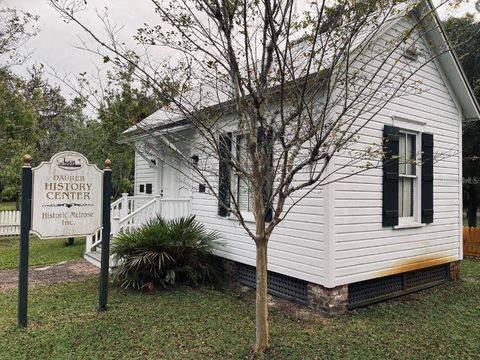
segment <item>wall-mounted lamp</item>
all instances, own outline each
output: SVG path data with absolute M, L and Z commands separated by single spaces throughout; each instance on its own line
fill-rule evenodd
M 199 162 L 199 157 L 198 155 L 195 155 L 191 156 L 191 162 L 193 166 L 197 166 Z
M 413 61 L 417 61 L 419 56 L 418 51 L 415 46 L 413 46 L 409 48 L 404 52 L 404 57 L 408 59 Z

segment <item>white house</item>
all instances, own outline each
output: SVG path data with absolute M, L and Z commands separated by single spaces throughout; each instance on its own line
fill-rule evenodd
M 453 51 L 447 51 L 419 69 L 416 76 L 428 90 L 392 99 L 359 133 L 360 141 L 355 145 L 365 147 L 372 143 L 385 141 L 387 154 L 418 161 L 412 164 L 400 164 L 394 161 L 386 162 L 383 168 L 375 168 L 328 184 L 305 196 L 274 231 L 270 240 L 268 264 L 271 293 L 332 312 L 336 312 L 438 284 L 458 276 L 459 262 L 462 258 L 462 121 L 480 119 L 480 110 L 457 59 Z M 189 142 L 173 143 L 171 135 L 177 133 L 194 143 L 200 141 L 194 129 L 179 115 L 173 115 L 166 110 L 160 110 L 140 123 L 148 132 L 133 127 L 125 132 L 126 141 L 135 146 L 135 193 L 114 203 L 114 231 L 137 224 L 156 213 L 169 218 L 191 213 L 209 229 L 220 231 L 225 245 L 217 254 L 227 260 L 241 283 L 255 286 L 255 245 L 234 217 L 219 215 L 217 199 L 206 191 L 205 186 L 186 177 L 189 168 L 174 158 L 177 151 L 197 161 L 207 161 Z M 372 41 L 378 46 L 412 26 L 405 13 L 391 19 Z M 417 48 L 428 53 L 448 45 L 442 29 L 436 26 L 434 30 L 424 33 L 416 41 Z M 332 159 L 331 168 L 342 167 L 349 159 L 349 152 L 341 152 Z M 248 194 L 239 191 L 239 201 L 248 212 Z M 416 62 L 409 53 L 397 53 L 401 60 Z M 92 250 L 96 239 L 90 239 L 87 252 Z M 338 174 L 348 174 L 350 167 L 346 165 Z M 367 47 L 365 57 L 373 47 Z M 429 21 L 438 22 L 436 16 Z

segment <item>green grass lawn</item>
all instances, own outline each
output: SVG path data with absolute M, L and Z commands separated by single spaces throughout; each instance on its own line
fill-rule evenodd
M 82 258 L 85 247 L 85 239 L 75 239 L 75 242 L 73 246 L 64 246 L 65 239 L 40 240 L 32 235 L 30 238 L 29 255 L 29 265 L 36 265 L 53 263 L 57 263 L 66 260 L 77 259 Z M 19 254 L 18 256 L 19 244 L 19 237 L 0 237 L 0 269 L 5 268 L 13 268 L 18 266 Z
M 5 210 L 16 210 L 16 203 L 14 202 L 0 202 L 0 211 Z
M 254 309 L 249 296 L 207 289 L 198 290 L 182 287 L 169 291 L 160 291 L 153 294 L 141 294 L 114 288 L 110 289 L 109 310 L 101 314 L 95 310 L 98 294 L 97 278 L 85 281 L 36 287 L 29 292 L 29 329 L 16 329 L 16 291 L 10 290 L 0 294 L 0 359 L 242 359 L 249 358 L 254 338 Z M 480 353 L 480 261 L 465 260 L 462 267 L 462 280 L 401 298 L 354 311 L 339 317 L 323 317 L 312 316 L 299 320 L 282 311 L 272 309 L 270 317 L 272 348 L 266 359 L 476 359 Z

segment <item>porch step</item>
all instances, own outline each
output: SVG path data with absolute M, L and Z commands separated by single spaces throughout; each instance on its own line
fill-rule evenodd
M 94 252 L 84 252 L 84 259 L 90 263 L 100 268 L 101 262 L 101 252 L 97 251 L 92 251 Z
M 101 267 L 101 251 L 94 251 L 92 252 L 84 252 L 84 258 L 85 260 L 99 268 Z M 116 267 L 118 266 L 112 264 L 113 260 L 111 259 L 110 259 L 109 267 L 109 271 L 110 271 Z

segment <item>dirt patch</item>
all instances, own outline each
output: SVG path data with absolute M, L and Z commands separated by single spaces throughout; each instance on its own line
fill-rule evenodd
M 84 260 L 75 260 L 73 261 L 67 261 L 56 264 L 33 266 L 29 268 L 29 286 L 40 284 L 74 281 L 84 279 L 99 273 L 99 268 L 98 268 Z M 0 271 L 0 291 L 13 288 L 17 288 L 18 284 L 18 269 L 5 269 Z
M 298 304 L 291 301 L 274 296 L 268 294 L 268 305 L 270 309 L 290 318 L 296 321 L 300 321 L 305 325 L 311 324 L 309 325 L 317 326 L 320 324 L 324 324 L 328 322 L 328 316 L 318 311 L 313 310 L 304 305 Z M 226 287 L 225 291 L 242 301 L 254 305 L 255 303 L 255 290 L 232 281 Z

